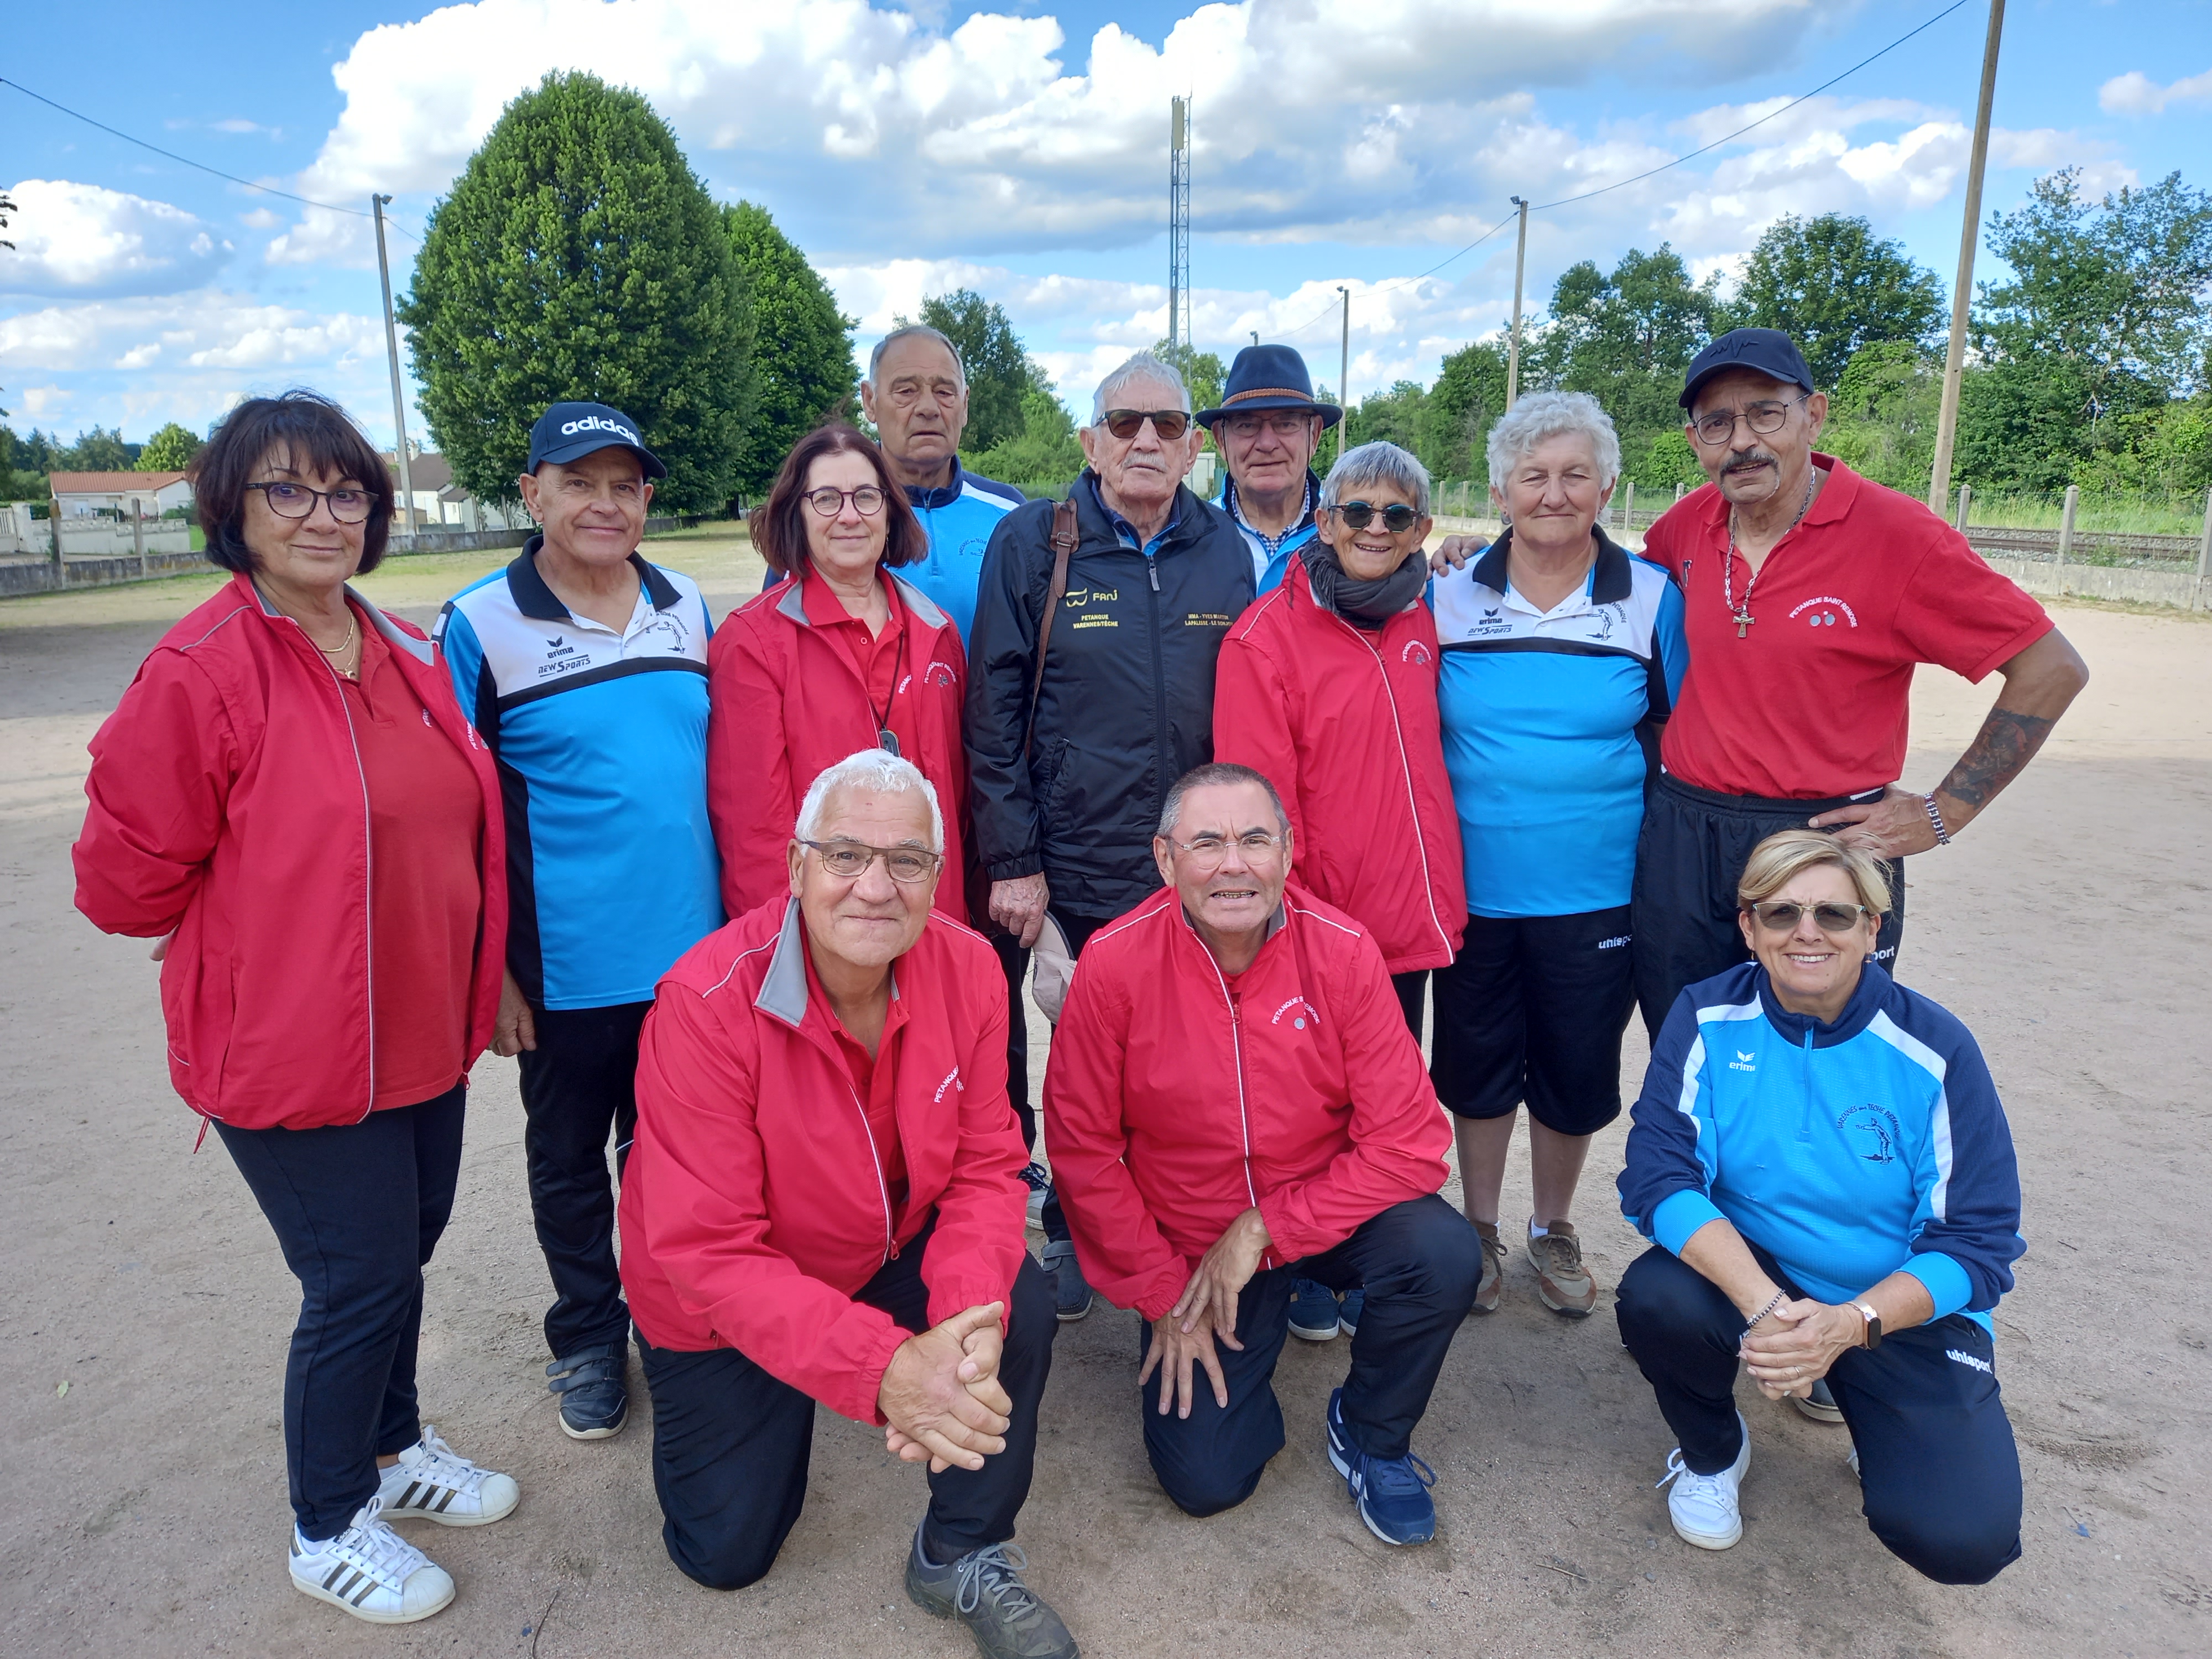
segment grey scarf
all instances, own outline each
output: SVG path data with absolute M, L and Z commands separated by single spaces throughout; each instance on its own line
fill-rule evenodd
M 1349 577 L 1331 547 L 1316 537 L 1297 550 L 1305 567 L 1315 599 L 1322 607 L 1359 625 L 1379 628 L 1419 599 L 1430 574 L 1427 560 L 1419 547 L 1413 550 L 1397 569 L 1381 579 L 1364 580 Z

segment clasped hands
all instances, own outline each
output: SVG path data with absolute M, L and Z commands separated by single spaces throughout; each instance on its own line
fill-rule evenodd
M 1812 1384 L 1824 1377 L 1842 1352 L 1865 1345 L 1867 1328 L 1863 1316 L 1854 1307 L 1824 1304 L 1810 1299 L 1786 1300 L 1759 1320 L 1745 1335 L 1740 1346 L 1740 1357 L 1764 1395 L 1773 1400 L 1810 1394 Z
M 1003 1347 L 1003 1301 L 966 1309 L 899 1345 L 879 1383 L 878 1405 L 886 1419 L 886 1449 L 905 1462 L 927 1462 L 932 1474 L 952 1467 L 980 1471 L 987 1456 L 1004 1451 L 1012 1403 L 998 1377 Z
M 1243 1346 L 1236 1334 L 1239 1297 L 1273 1241 L 1256 1206 L 1237 1216 L 1201 1259 L 1177 1301 L 1167 1314 L 1153 1322 L 1152 1338 L 1137 1382 L 1141 1389 L 1157 1368 L 1160 1376 L 1158 1413 L 1164 1416 L 1176 1401 L 1178 1417 L 1188 1419 L 1195 1398 L 1195 1367 L 1202 1367 L 1211 1381 L 1216 1403 L 1224 1410 L 1230 1403 L 1215 1341 L 1241 1352 Z

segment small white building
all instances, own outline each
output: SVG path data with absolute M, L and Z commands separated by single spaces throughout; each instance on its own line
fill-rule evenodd
M 125 518 L 158 518 L 170 509 L 189 507 L 194 500 L 191 486 L 181 471 L 121 471 L 83 472 L 56 471 L 51 474 L 50 486 L 58 514 L 64 519 L 102 515 Z
M 441 527 L 474 532 L 530 527 L 530 520 L 518 504 L 482 503 L 453 478 L 449 463 L 441 453 L 419 451 L 410 453 L 410 470 L 417 529 L 429 530 Z M 400 507 L 397 459 L 387 453 L 384 458 L 393 478 L 396 507 Z

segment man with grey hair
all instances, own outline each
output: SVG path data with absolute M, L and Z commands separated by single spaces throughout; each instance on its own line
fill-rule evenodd
M 1031 501 L 1002 520 L 988 549 L 969 654 L 967 712 L 971 808 L 993 920 L 1027 945 L 1035 943 L 1049 911 L 1073 955 L 1096 929 L 1158 888 L 1152 840 L 1170 785 L 1186 771 L 1211 759 L 1215 664 L 1227 629 L 1254 597 L 1253 561 L 1232 520 L 1182 483 L 1200 443 L 1186 387 L 1171 365 L 1140 352 L 1105 377 L 1081 441 L 1087 464 L 1064 502 Z M 1046 1264 L 1055 1271 L 1062 1318 L 1080 1318 L 1091 1304 L 1055 1206 L 1045 1206 Z
M 662 980 L 640 1044 L 638 1127 L 622 1196 L 623 1270 L 654 1413 L 653 1478 L 671 1559 L 708 1588 L 738 1589 L 767 1574 L 804 1506 L 816 1403 L 884 1428 L 888 1452 L 930 1467 L 930 1504 L 906 1554 L 905 1589 L 926 1610 L 963 1621 L 994 1659 L 1074 1659 L 1077 1649 L 1058 1617 L 1022 1583 L 1009 1541 L 1028 1493 L 1055 1323 L 1047 1281 L 1024 1247 L 1023 1149 L 1005 1099 L 1006 1003 L 991 957 L 979 938 L 932 910 L 945 846 L 941 811 L 931 785 L 908 761 L 872 749 L 828 768 L 808 789 L 787 853 L 790 896 L 742 915 L 689 951 Z

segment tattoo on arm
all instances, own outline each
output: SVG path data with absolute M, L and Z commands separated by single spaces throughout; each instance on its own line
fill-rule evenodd
M 1938 787 L 1944 793 L 1978 811 L 2016 776 L 2046 739 L 2056 721 L 1997 707 L 1991 709 L 1975 740 Z

